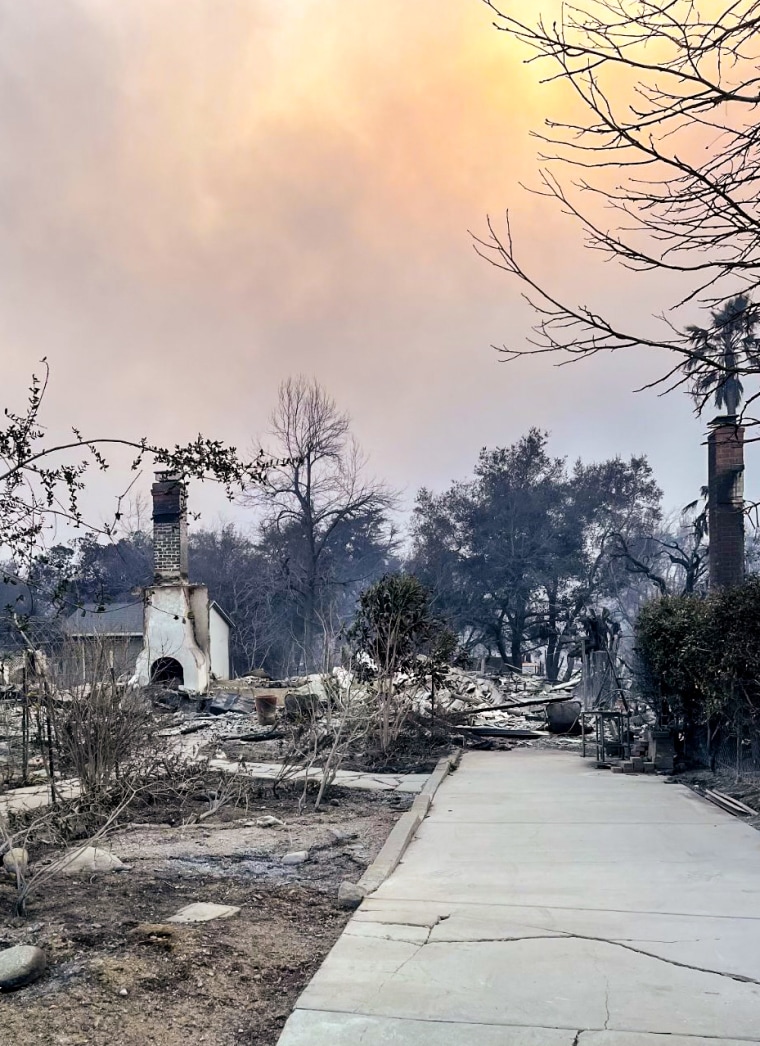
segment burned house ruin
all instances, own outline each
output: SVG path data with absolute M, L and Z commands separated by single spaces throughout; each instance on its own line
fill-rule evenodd
M 188 558 L 186 488 L 181 475 L 159 471 L 152 487 L 154 554 L 154 584 L 143 590 L 143 645 L 136 664 L 134 682 L 139 685 L 166 683 L 180 685 L 190 693 L 205 693 L 213 679 L 227 680 L 230 674 L 229 641 L 231 621 L 219 606 L 210 600 L 207 587 L 202 584 L 190 584 L 188 577 Z

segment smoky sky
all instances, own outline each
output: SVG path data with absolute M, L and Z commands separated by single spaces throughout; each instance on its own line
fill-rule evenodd
M 537 145 L 529 132 L 565 103 L 558 86 L 543 86 L 516 46 L 494 29 L 484 4 L 471 0 L 173 0 L 0 0 L 0 322 L 5 402 L 19 406 L 36 361 L 47 356 L 52 370 L 46 417 L 52 434 L 74 423 L 92 435 L 141 436 L 175 443 L 203 433 L 246 447 L 263 432 L 281 380 L 293 374 L 314 375 L 350 414 L 375 474 L 404 490 L 408 506 L 420 485 L 437 489 L 470 473 L 480 447 L 509 444 L 534 424 L 551 431 L 554 453 L 589 459 L 646 452 L 673 508 L 697 496 L 705 474 L 704 424 L 694 419 L 686 396 L 632 391 L 665 368 L 666 361 L 644 352 L 558 368 L 546 357 L 504 365 L 491 345 L 524 344 L 533 318 L 516 285 L 476 256 L 467 230 L 483 233 L 487 213 L 498 222 L 508 206 L 522 257 L 544 280 L 582 303 L 603 305 L 625 322 L 645 317 L 667 305 L 668 287 L 606 266 L 583 250 L 579 231 L 550 204 L 520 186 L 535 181 Z M 223 503 L 206 494 L 199 498 L 208 512 L 224 511 Z M 89 497 L 107 496 L 105 480 Z

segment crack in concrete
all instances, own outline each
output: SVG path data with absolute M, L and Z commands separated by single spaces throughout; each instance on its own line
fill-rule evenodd
M 426 941 L 416 946 L 416 947 L 413 953 L 409 956 L 386 978 L 381 982 L 378 988 L 378 995 L 382 993 L 387 983 L 398 975 L 408 963 L 415 959 L 428 942 Z
M 430 938 L 432 934 L 434 929 L 442 922 L 448 919 L 450 916 L 448 913 L 443 915 L 438 915 L 435 920 L 429 928 L 426 940 L 423 942 L 423 946 L 431 943 Z
M 658 955 L 641 948 L 634 947 L 624 939 L 612 939 L 579 934 L 558 930 L 547 934 L 536 934 L 519 937 L 489 938 L 482 938 L 453 941 L 430 941 L 426 941 L 421 947 L 428 943 L 433 945 L 454 944 L 501 943 L 514 943 L 530 940 L 549 940 L 574 939 L 614 946 L 677 967 L 733 980 L 743 983 L 748 983 L 760 986 L 760 980 L 745 975 L 712 969 L 683 962 Z
M 357 924 L 383 926 L 406 926 L 421 929 L 427 928 L 431 931 L 442 922 L 450 918 L 450 913 L 445 914 L 440 914 L 434 917 L 434 921 L 418 922 L 409 922 L 397 920 L 387 920 L 383 921 L 366 919 L 356 919 Z
M 602 938 L 577 934 L 563 933 L 563 937 L 571 938 L 610 945 L 681 968 L 734 980 L 743 983 L 748 983 L 760 986 L 760 980 L 740 974 L 711 969 L 664 957 L 640 948 L 635 947 L 621 940 Z
M 514 910 L 539 909 L 544 912 L 589 912 L 606 914 L 639 915 L 652 915 L 658 918 L 672 917 L 676 918 L 703 919 L 725 921 L 756 922 L 760 921 L 760 915 L 738 914 L 714 914 L 702 912 L 686 911 L 654 910 L 634 908 L 600 908 L 581 905 L 543 905 L 495 901 L 491 901 L 487 905 L 482 901 L 472 901 L 457 897 L 449 902 L 460 908 L 493 908 Z M 401 896 L 390 898 L 384 896 L 373 899 L 380 905 L 394 904 L 398 906 L 405 905 L 415 906 L 436 903 L 446 903 L 446 898 L 434 901 L 428 896 L 419 897 Z M 378 911 L 379 907 L 370 910 Z
M 402 971 L 404 967 L 415 959 L 426 945 L 430 943 L 430 936 L 437 925 L 449 917 L 449 915 L 439 915 L 434 923 L 428 928 L 428 932 L 425 940 L 416 946 L 414 952 L 410 955 L 380 983 L 378 990 L 379 995 L 387 983 L 398 975 Z M 414 942 L 402 942 L 411 944 Z

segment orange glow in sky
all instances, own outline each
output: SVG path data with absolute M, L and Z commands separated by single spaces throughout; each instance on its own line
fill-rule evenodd
M 200 429 L 241 445 L 263 430 L 279 381 L 294 373 L 314 374 L 351 413 L 376 470 L 409 492 L 468 473 L 481 445 L 512 442 L 532 423 L 552 429 L 570 456 L 652 451 L 655 463 L 671 418 L 640 424 L 643 402 L 630 394 L 642 375 L 639 360 L 570 372 L 536 359 L 511 368 L 500 366 L 490 345 L 527 336 L 532 317 L 517 288 L 474 256 L 467 229 L 483 232 L 486 216 L 510 208 L 526 261 L 575 296 L 601 294 L 624 310 L 649 313 L 658 307 L 584 255 L 577 230 L 546 201 L 519 188 L 537 182 L 535 129 L 565 104 L 562 87 L 538 84 L 539 73 L 475 0 L 26 0 L 0 0 L 0 322 L 7 362 L 6 385 L 22 392 L 35 361 L 47 354 L 54 370 L 50 407 L 55 422 L 120 426 L 164 440 L 190 438 Z M 701 483 L 701 459 L 672 471 L 675 487 Z M 577 423 L 596 409 L 600 432 Z M 97 374 L 97 395 L 85 394 L 83 379 Z M 559 0 L 539 0 L 542 11 L 556 10 Z M 688 426 L 689 406 L 678 407 Z

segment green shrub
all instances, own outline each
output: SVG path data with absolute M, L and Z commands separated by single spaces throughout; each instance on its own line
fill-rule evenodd
M 661 597 L 647 604 L 640 613 L 636 628 L 637 651 L 656 697 L 664 698 L 687 727 L 706 724 L 731 726 L 760 719 L 760 578 L 754 577 L 741 586 L 712 593 L 705 597 L 694 595 Z
M 430 690 L 432 703 L 436 688 L 441 686 L 456 648 L 456 637 L 434 613 L 431 595 L 415 576 L 400 573 L 386 575 L 361 594 L 356 618 L 348 634 L 358 675 L 374 696 L 376 708 L 376 732 L 381 752 L 386 756 L 398 739 L 414 703 L 415 687 L 422 691 Z M 399 676 L 405 677 L 405 683 L 399 683 Z

